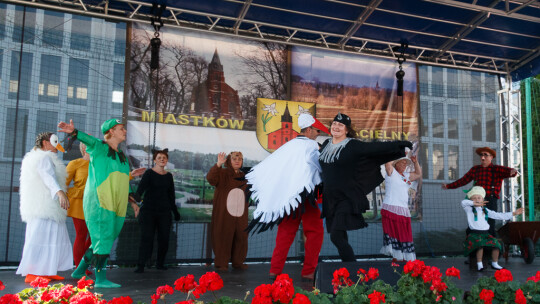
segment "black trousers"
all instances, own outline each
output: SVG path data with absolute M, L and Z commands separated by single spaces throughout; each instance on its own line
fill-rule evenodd
M 498 199 L 493 195 L 488 195 L 490 196 L 486 196 L 485 200 L 488 201 L 487 206 L 486 204 L 487 209 L 489 209 L 493 211 L 498 212 L 498 203 L 497 205 Z M 495 226 L 495 220 L 490 218 L 488 218 L 488 222 L 490 226 L 489 231 L 489 232 L 492 236 L 497 237 L 496 235 Z
M 355 255 L 351 245 L 349 244 L 347 231 L 341 230 L 334 230 L 330 232 L 330 237 L 332 242 L 338 250 L 339 255 L 343 262 L 349 262 L 356 261 Z
M 157 257 L 156 266 L 163 266 L 168 249 L 169 237 L 172 224 L 172 217 L 171 212 L 164 213 L 146 212 L 143 211 L 139 213 L 138 220 L 140 225 L 140 229 L 141 234 L 139 250 L 139 266 L 143 267 L 151 257 L 153 249 L 154 236 L 157 232 Z

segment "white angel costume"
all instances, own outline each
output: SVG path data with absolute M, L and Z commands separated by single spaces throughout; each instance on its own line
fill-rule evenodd
M 315 187 L 321 183 L 321 168 L 318 160 L 319 154 L 319 147 L 317 142 L 306 137 L 300 136 L 286 143 L 256 166 L 245 176 L 252 191 L 251 198 L 257 207 L 253 214 L 254 218 L 247 229 L 262 232 L 280 223 L 282 219 L 296 211 L 306 198 L 315 203 Z

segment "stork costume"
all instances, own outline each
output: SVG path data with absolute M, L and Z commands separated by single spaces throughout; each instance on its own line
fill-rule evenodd
M 305 136 L 300 135 L 282 146 L 272 154 L 252 169 L 246 176 L 252 192 L 251 198 L 258 204 L 254 214 L 254 218 L 248 229 L 261 232 L 278 224 L 278 231 L 276 239 L 276 244 L 271 261 L 270 275 L 275 276 L 282 272 L 289 249 L 296 235 L 301 221 L 306 239 L 304 265 L 302 271 L 302 277 L 312 278 L 316 267 L 323 240 L 324 230 L 320 211 L 316 204 L 316 186 L 321 184 L 321 169 L 318 162 L 319 152 L 319 146 L 316 141 Z M 298 119 L 300 129 L 315 128 L 328 133 L 328 129 L 309 114 L 301 114 Z
M 65 221 L 67 212 L 60 206 L 57 193 L 66 190 L 65 182 L 66 178 L 66 167 L 53 151 L 43 150 L 41 142 L 45 140 L 50 140 L 53 147 L 58 146 L 58 137 L 51 133 L 42 133 L 38 137 L 34 148 L 24 156 L 21 167 L 20 184 L 20 212 L 22 220 L 26 225 L 25 242 L 21 261 L 16 273 L 25 276 L 45 276 L 54 279 L 64 279 L 56 276 L 57 272 L 72 269 L 73 265 L 72 249 Z

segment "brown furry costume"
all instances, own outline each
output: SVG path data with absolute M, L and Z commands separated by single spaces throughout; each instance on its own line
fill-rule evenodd
M 215 257 L 214 264 L 215 267 L 222 270 L 227 269 L 230 260 L 234 268 L 244 268 L 244 262 L 247 256 L 248 242 L 248 234 L 246 231 L 248 223 L 248 205 L 246 202 L 244 191 L 246 186 L 245 174 L 241 171 L 236 173 L 232 167 L 231 162 L 231 155 L 228 155 L 225 164 L 225 169 L 215 165 L 210 169 L 207 175 L 208 182 L 215 187 L 215 191 L 213 199 L 213 205 L 211 227 L 211 235 L 212 245 Z

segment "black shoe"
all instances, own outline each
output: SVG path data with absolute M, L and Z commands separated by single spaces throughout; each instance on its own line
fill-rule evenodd
M 136 270 L 133 272 L 138 273 L 144 273 L 144 268 L 145 267 L 137 266 Z
M 491 268 L 495 270 L 499 270 L 504 269 L 506 268 L 501 266 L 501 268 L 496 268 L 492 265 L 491 264 Z
M 161 270 L 166 270 L 169 268 L 163 265 L 156 265 L 156 269 Z
M 479 269 L 477 269 L 478 272 L 482 272 L 485 268 L 483 267 Z

